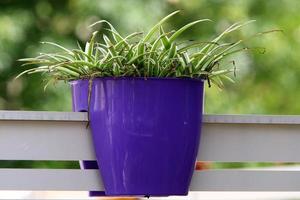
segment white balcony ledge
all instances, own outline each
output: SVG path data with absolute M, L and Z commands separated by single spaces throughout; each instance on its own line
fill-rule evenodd
M 203 123 L 202 138 L 197 160 L 220 162 L 300 162 L 300 116 L 218 115 L 204 115 Z M 8 111 L 0 111 L 0 160 L 95 160 L 90 132 L 86 127 L 87 113 L 61 112 Z M 243 170 L 232 169 L 228 170 L 217 170 L 195 171 L 190 190 L 195 191 L 299 191 L 300 185 L 300 170 L 263 170 L 259 169 L 251 170 Z M 0 169 L 0 190 L 67 190 L 78 191 L 99 190 L 103 189 L 97 170 L 51 169 Z

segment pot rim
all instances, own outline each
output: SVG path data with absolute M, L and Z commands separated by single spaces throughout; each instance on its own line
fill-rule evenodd
M 175 80 L 192 81 L 196 81 L 203 82 L 206 80 L 199 78 L 200 79 L 195 78 L 183 77 L 96 77 L 92 80 L 97 80 L 101 79 L 108 80 L 143 80 L 147 81 L 152 80 Z M 84 78 L 82 79 L 78 79 L 69 81 L 69 85 L 70 83 L 71 85 L 82 81 L 89 81 L 89 79 L 88 78 Z

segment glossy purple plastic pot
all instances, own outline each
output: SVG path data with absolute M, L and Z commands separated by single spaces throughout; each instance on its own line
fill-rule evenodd
M 187 195 L 189 186 L 194 169 L 196 157 L 200 140 L 203 100 L 203 81 L 192 79 L 166 78 L 97 78 L 93 80 L 91 94 L 90 111 L 91 127 L 96 155 L 105 189 L 105 194 L 114 196 L 127 195 L 164 196 L 175 195 Z M 87 110 L 88 80 L 71 81 L 73 96 L 73 107 L 75 111 Z
M 88 112 L 88 81 L 84 80 L 82 81 L 78 80 L 80 81 L 74 81 L 69 84 L 71 84 L 72 94 L 72 110 L 76 112 Z M 98 166 L 97 161 L 90 160 L 86 160 L 84 161 L 80 161 L 80 167 L 83 169 L 98 169 Z M 105 196 L 105 192 L 103 191 L 89 191 L 89 196 L 94 197 L 101 196 Z

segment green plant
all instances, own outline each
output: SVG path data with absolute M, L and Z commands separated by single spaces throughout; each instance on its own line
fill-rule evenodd
M 106 23 L 109 27 L 108 31 L 110 36 L 103 34 L 103 42 L 96 41 L 97 32 L 93 33 L 90 40 L 86 42 L 84 50 L 79 44 L 77 49 L 71 50 L 52 42 L 43 42 L 43 44 L 47 44 L 55 46 L 62 51 L 55 53 L 41 53 L 38 57 L 20 59 L 26 65 L 34 65 L 35 67 L 22 72 L 18 77 L 24 74 L 42 73 L 47 75 L 50 78 L 48 83 L 59 80 L 69 81 L 79 79 L 90 79 L 96 77 L 159 77 L 198 78 L 208 80 L 208 84 L 213 83 L 221 87 L 223 84 L 222 79 L 233 81 L 227 74 L 231 72 L 235 73 L 235 67 L 234 62 L 228 67 L 224 69 L 222 61 L 227 57 L 238 52 L 251 49 L 244 47 L 239 47 L 244 40 L 238 40 L 232 43 L 222 43 L 223 37 L 254 21 L 250 21 L 243 23 L 236 23 L 232 25 L 214 39 L 208 42 L 177 42 L 177 39 L 182 33 L 198 23 L 209 22 L 212 20 L 206 19 L 198 20 L 190 23 L 175 31 L 165 32 L 162 24 L 180 11 L 175 11 L 164 18 L 154 26 L 150 30 L 147 34 L 140 32 L 135 32 L 123 38 L 108 21 L 103 20 L 91 25 L 92 28 L 95 24 Z

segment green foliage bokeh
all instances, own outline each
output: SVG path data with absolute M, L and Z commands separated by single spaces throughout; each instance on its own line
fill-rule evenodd
M 249 42 L 249 46 L 266 48 L 266 54 L 252 53 L 242 53 L 236 59 L 236 64 L 239 69 L 236 84 L 227 83 L 225 89 L 221 91 L 215 88 L 206 88 L 205 113 L 262 114 L 298 114 L 300 110 L 300 93 L 296 92 L 300 89 L 299 69 L 300 57 L 298 56 L 300 48 L 300 16 L 298 12 L 300 8 L 300 1 L 294 0 L 193 0 L 186 1 L 182 0 L 146 0 L 142 1 L 132 0 L 112 0 L 108 1 L 102 0 L 91 1 L 85 0 L 42 0 L 38 1 L 32 0 L 25 1 L 19 0 L 14 1 L 6 0 L 0 2 L 0 109 L 45 110 L 54 110 L 67 111 L 71 110 L 71 103 L 69 87 L 67 84 L 59 84 L 50 88 L 44 93 L 42 79 L 39 75 L 25 76 L 15 82 L 13 78 L 23 69 L 16 60 L 19 58 L 35 56 L 41 51 L 51 51 L 48 46 L 41 45 L 39 41 L 54 41 L 72 48 L 76 45 L 76 41 L 85 42 L 91 34 L 87 26 L 94 21 L 104 19 L 111 21 L 118 29 L 123 34 L 141 30 L 146 30 L 161 18 L 170 12 L 178 9 L 182 10 L 181 16 L 172 19 L 168 22 L 167 27 L 179 27 L 191 21 L 201 18 L 211 18 L 214 22 L 210 24 L 201 24 L 190 31 L 184 34 L 185 39 L 200 40 L 210 39 L 215 35 L 225 29 L 228 25 L 238 21 L 245 21 L 253 19 L 258 21 L 245 28 L 240 34 L 245 33 L 249 34 L 272 29 L 283 29 L 283 34 L 271 34 L 254 39 Z

